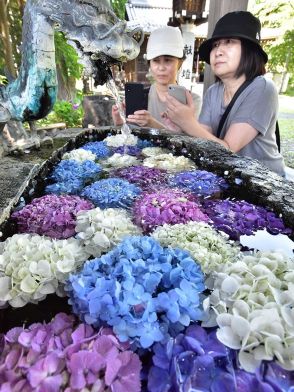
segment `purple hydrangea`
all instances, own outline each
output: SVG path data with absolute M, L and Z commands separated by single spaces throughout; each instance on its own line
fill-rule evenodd
M 20 210 L 13 213 L 12 218 L 16 220 L 19 233 L 32 233 L 49 236 L 49 237 L 59 239 L 65 239 L 75 235 L 76 216 L 79 211 L 92 209 L 94 207 L 92 203 L 77 196 L 70 195 L 60 196 L 52 194 L 54 195 L 46 195 L 35 199 L 29 204 L 24 207 Z
M 97 327 L 105 325 L 112 326 L 115 333 L 122 342 L 130 341 L 134 348 L 139 347 L 148 348 L 155 342 L 161 341 L 171 335 L 177 334 L 192 322 L 202 318 L 202 308 L 200 294 L 204 289 L 204 277 L 200 267 L 190 256 L 188 252 L 178 249 L 164 248 L 153 238 L 146 236 L 131 236 L 122 241 L 117 247 L 100 258 L 88 261 L 84 265 L 81 272 L 70 276 L 69 281 L 65 288 L 71 298 L 69 302 L 73 307 L 73 311 L 84 321 Z
M 187 171 L 181 172 L 171 176 L 170 181 L 170 185 L 186 189 L 197 195 L 206 196 L 213 195 L 219 193 L 224 190 L 228 188 L 228 184 L 226 182 L 223 178 L 218 176 L 213 173 L 203 170 L 196 170 L 194 171 Z
M 286 371 L 280 368 L 273 363 L 263 364 L 260 368 L 256 370 L 256 374 L 249 373 L 237 368 L 235 351 L 227 348 L 221 343 L 217 339 L 215 330 L 205 330 L 201 327 L 197 325 L 192 325 L 183 333 L 163 343 L 156 343 L 153 347 L 153 366 L 150 368 L 148 376 L 148 392 L 164 392 L 171 391 L 175 392 L 188 391 L 211 392 L 228 392 L 232 391 L 245 392 L 288 392 L 293 384 L 294 376 L 294 372 Z
M 227 199 L 225 200 L 208 200 L 204 202 L 203 209 L 205 212 L 213 222 L 214 226 L 219 230 L 228 234 L 231 239 L 238 240 L 241 235 L 250 235 L 255 231 L 264 229 L 273 234 L 283 233 L 284 234 L 291 234 L 292 230 L 288 228 L 285 228 L 284 224 L 281 218 L 277 217 L 275 213 L 268 210 L 262 207 L 244 201 L 240 201 Z
M 137 156 L 138 158 L 141 154 L 142 149 L 137 146 L 118 146 L 120 147 L 116 147 L 113 151 L 115 153 L 121 154 L 125 154 L 133 156 Z
M 46 324 L 37 323 L 32 325 L 27 329 L 20 327 L 14 328 L 6 333 L 3 350 L 0 354 L 0 391 L 26 392 L 35 391 L 52 392 L 94 390 L 121 392 L 140 392 L 140 375 L 141 363 L 138 356 L 127 349 L 127 345 L 121 345 L 110 329 L 101 329 L 98 333 L 89 326 L 84 324 L 76 324 L 74 317 L 59 313 L 50 323 Z
M 105 142 L 101 141 L 102 142 L 89 142 L 82 146 L 80 147 L 83 149 L 91 152 L 96 155 L 97 159 L 105 158 L 109 156 L 111 153 L 110 149 L 109 148 Z
M 170 224 L 185 223 L 189 221 L 208 221 L 208 217 L 200 209 L 199 205 L 193 195 L 176 189 L 163 188 L 157 191 L 149 193 L 145 193 L 135 201 L 133 212 L 134 222 L 143 229 L 145 233 L 149 233 L 158 226 L 165 224 Z
M 121 168 L 113 171 L 110 175 L 123 178 L 131 183 L 136 184 L 142 188 L 149 188 L 154 185 L 159 184 L 161 185 L 166 183 L 167 179 L 167 172 L 168 171 L 156 168 L 151 168 L 144 166 L 129 166 L 131 167 Z
M 141 193 L 141 189 L 133 184 L 131 184 L 127 181 L 117 178 L 111 178 L 98 181 L 84 188 L 81 194 L 84 197 L 92 201 L 97 207 L 103 208 L 127 208 L 131 206 L 135 198 Z

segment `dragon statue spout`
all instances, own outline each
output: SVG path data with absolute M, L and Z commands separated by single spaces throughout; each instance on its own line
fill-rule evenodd
M 23 20 L 22 47 L 22 62 L 17 79 L 6 86 L 0 86 L 0 128 L 1 134 L 6 123 L 10 121 L 33 121 L 44 117 L 51 111 L 56 99 L 57 91 L 57 84 L 54 39 L 54 29 L 64 32 L 69 44 L 76 48 L 80 61 L 84 66 L 85 75 L 93 77 L 96 84 L 103 84 L 110 78 L 111 74 L 109 66 L 114 63 L 131 60 L 138 56 L 144 33 L 140 30 L 126 31 L 126 22 L 118 19 L 106 0 L 27 0 Z

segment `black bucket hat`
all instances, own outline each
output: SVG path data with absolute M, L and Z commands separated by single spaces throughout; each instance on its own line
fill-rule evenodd
M 266 63 L 268 60 L 268 56 L 263 50 L 260 43 L 260 35 L 261 25 L 259 19 L 247 11 L 237 11 L 228 13 L 221 18 L 217 22 L 211 38 L 205 41 L 200 45 L 199 50 L 199 54 L 200 60 L 202 60 L 209 64 L 210 64 L 210 52 L 214 41 L 221 38 L 239 38 L 253 42 L 256 46 L 257 50 L 261 53 Z

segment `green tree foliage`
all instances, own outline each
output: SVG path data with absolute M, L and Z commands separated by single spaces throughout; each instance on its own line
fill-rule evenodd
M 249 4 L 249 10 L 259 17 L 263 27 L 277 28 L 279 32 L 279 36 L 273 41 L 268 43 L 265 48 L 269 56 L 269 67 L 271 71 L 278 72 L 288 72 L 293 73 L 294 67 L 294 58 L 293 54 L 294 42 L 293 17 L 294 17 L 294 7 L 292 1 L 274 0 L 258 0 L 254 1 L 252 0 Z
M 115 13 L 120 19 L 124 20 L 125 18 L 125 5 L 127 1 L 128 0 L 111 0 L 111 5 Z

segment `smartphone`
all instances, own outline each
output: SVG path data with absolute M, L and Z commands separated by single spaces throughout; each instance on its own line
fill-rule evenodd
M 125 84 L 125 98 L 126 112 L 126 116 L 133 113 L 138 110 L 147 110 L 148 108 L 148 96 L 150 88 L 150 86 L 142 83 L 133 82 L 129 82 Z
M 187 104 L 186 93 L 186 88 L 182 86 L 180 86 L 176 84 L 172 84 L 168 86 L 168 94 L 172 96 L 177 99 L 177 100 L 183 104 Z

